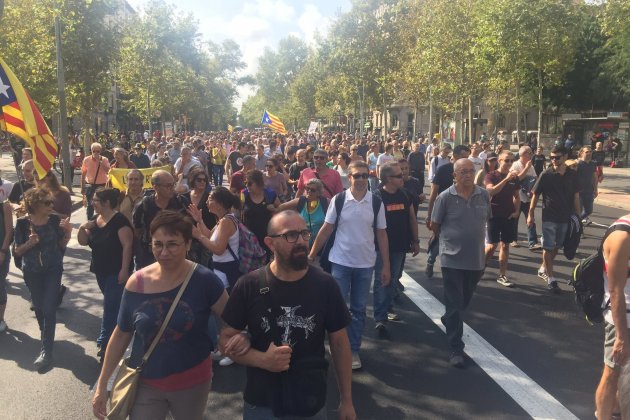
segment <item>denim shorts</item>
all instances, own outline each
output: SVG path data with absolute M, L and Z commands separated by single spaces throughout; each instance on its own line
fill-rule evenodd
M 547 250 L 551 250 L 560 248 L 563 246 L 565 238 L 568 228 L 568 222 L 566 223 L 547 222 L 543 221 L 542 225 L 543 229 L 542 236 L 542 245 L 543 249 Z

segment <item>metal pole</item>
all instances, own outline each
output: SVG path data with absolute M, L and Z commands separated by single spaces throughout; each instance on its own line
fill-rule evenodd
M 67 110 L 65 92 L 65 79 L 63 63 L 61 39 L 61 29 L 58 15 L 55 19 L 56 50 L 57 66 L 58 87 L 59 105 L 59 122 L 58 133 L 62 146 L 62 161 L 63 183 L 72 192 L 73 174 L 67 130 Z
M 147 110 L 148 126 L 149 138 L 150 140 L 152 135 L 151 122 L 150 101 L 150 99 L 149 80 L 147 78 L 147 95 L 146 99 L 147 105 Z
M 429 91 L 430 89 L 429 106 L 429 141 L 432 141 L 433 137 L 433 102 L 432 89 L 430 86 Z

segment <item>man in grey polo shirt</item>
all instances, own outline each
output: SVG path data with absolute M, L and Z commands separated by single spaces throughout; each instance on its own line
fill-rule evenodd
M 488 192 L 474 184 L 475 168 L 470 160 L 462 158 L 454 163 L 454 184 L 438 196 L 431 215 L 431 227 L 435 237 L 440 239 L 441 266 L 444 283 L 444 295 L 445 313 L 441 320 L 446 329 L 447 338 L 451 351 L 449 362 L 453 367 L 465 368 L 462 314 L 471 301 L 474 291 L 483 273 L 485 265 L 484 249 L 485 225 L 491 214 L 490 200 Z

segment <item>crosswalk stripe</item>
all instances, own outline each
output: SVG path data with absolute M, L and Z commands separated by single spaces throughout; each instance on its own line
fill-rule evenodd
M 465 352 L 478 365 L 520 406 L 534 419 L 540 419 L 577 420 L 578 418 L 539 385 L 471 328 L 464 323 L 463 339 L 466 344 Z M 431 319 L 434 324 L 444 331 L 445 329 L 441 322 L 441 317 L 444 312 L 444 305 L 405 272 L 403 272 L 401 282 L 405 288 L 404 292 L 417 307 Z

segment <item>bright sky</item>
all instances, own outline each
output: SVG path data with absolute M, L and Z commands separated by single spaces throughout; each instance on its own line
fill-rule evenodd
M 232 39 L 240 45 L 244 60 L 248 67 L 244 73 L 254 75 L 257 67 L 257 60 L 265 47 L 277 48 L 278 41 L 290 34 L 294 35 L 310 43 L 317 32 L 324 35 L 328 32 L 331 23 L 339 13 L 347 12 L 351 7 L 350 0 L 227 0 L 179 0 L 176 4 L 177 9 L 183 12 L 191 12 L 199 22 L 199 26 L 204 37 L 218 43 L 226 39 Z M 253 92 L 248 88 L 240 88 L 236 106 L 240 109 L 241 103 Z M 140 13 L 147 0 L 127 0 Z

